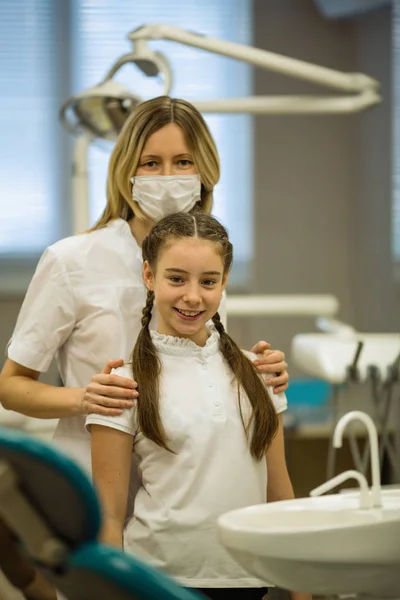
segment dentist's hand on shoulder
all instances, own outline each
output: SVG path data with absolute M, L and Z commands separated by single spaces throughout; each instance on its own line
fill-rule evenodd
M 85 388 L 82 400 L 82 414 L 94 413 L 101 415 L 116 416 L 121 414 L 125 408 L 132 408 L 134 400 L 138 397 L 137 386 L 136 382 L 129 378 L 110 373 L 114 369 L 123 366 L 124 362 L 122 359 L 117 359 L 108 361 L 102 372 L 93 376 L 89 385 Z
M 269 386 L 273 387 L 273 392 L 276 394 L 282 393 L 288 388 L 289 376 L 287 369 L 288 365 L 285 361 L 285 354 L 278 350 L 270 350 L 270 344 L 264 341 L 259 341 L 250 351 L 260 356 L 254 362 L 254 363 L 260 373 L 267 376 L 266 378 Z

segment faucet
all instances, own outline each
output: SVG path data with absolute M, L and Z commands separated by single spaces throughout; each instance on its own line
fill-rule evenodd
M 372 508 L 371 498 L 369 497 L 368 488 L 368 483 L 364 475 L 355 470 L 348 470 L 336 476 L 310 491 L 310 496 L 315 497 L 323 494 L 329 491 L 338 485 L 351 478 L 357 479 L 360 487 L 360 498 L 359 509 L 368 509 Z
M 371 491 L 372 507 L 381 507 L 381 486 L 379 460 L 378 437 L 375 425 L 371 417 L 363 411 L 350 411 L 341 418 L 336 425 L 333 437 L 333 446 L 337 448 L 341 447 L 344 430 L 349 423 L 354 420 L 359 420 L 363 422 L 367 428 L 370 447 L 370 454 L 372 477 L 372 486 Z
M 371 498 L 368 492 L 368 484 L 365 476 L 358 471 L 354 470 L 348 470 L 336 476 L 310 491 L 310 496 L 314 497 L 325 493 L 350 478 L 354 478 L 358 481 L 360 488 L 360 509 L 377 507 L 381 507 L 381 492 L 380 479 L 379 456 L 377 431 L 373 421 L 369 415 L 361 411 L 351 411 L 343 416 L 336 425 L 333 437 L 333 446 L 337 448 L 341 447 L 344 430 L 348 423 L 354 420 L 359 420 L 364 423 L 368 431 L 371 461 L 372 479 Z

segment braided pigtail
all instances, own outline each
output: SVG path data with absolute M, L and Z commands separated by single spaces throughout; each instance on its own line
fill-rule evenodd
M 240 413 L 245 431 L 248 437 L 250 425 L 254 423 L 252 436 L 250 442 L 250 449 L 252 456 L 258 460 L 263 459 L 268 448 L 278 430 L 278 419 L 276 411 L 268 392 L 253 364 L 226 332 L 217 312 L 212 319 L 215 327 L 220 335 L 220 349 L 231 370 L 237 381 Z M 253 409 L 250 421 L 246 424 L 243 417 L 241 402 L 241 389 L 245 392 Z
M 146 304 L 142 311 L 142 317 L 141 321 L 142 327 L 132 353 L 132 368 L 133 376 L 138 385 L 139 397 L 137 405 L 138 419 L 139 427 L 144 436 L 153 441 L 158 445 L 168 450 L 166 433 L 161 420 L 159 410 L 159 380 L 161 372 L 161 364 L 152 340 L 150 333 L 149 326 L 152 316 L 152 312 L 154 301 L 154 293 L 148 290 Z
M 154 292 L 148 289 L 145 307 L 142 310 L 142 317 L 141 322 L 142 328 L 146 328 L 149 333 L 149 325 L 151 321 L 152 315 L 152 311 L 154 304 Z

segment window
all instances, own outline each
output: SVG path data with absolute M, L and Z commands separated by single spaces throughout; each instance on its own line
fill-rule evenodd
M 184 3 L 177 1 L 149 0 L 145 4 L 128 0 L 71 0 L 61 3 L 50 0 L 1 0 L 0 5 L 0 121 L 2 136 L 2 153 L 0 167 L 0 287 L 2 291 L 24 291 L 40 254 L 47 245 L 71 233 L 72 209 L 71 195 L 72 137 L 62 130 L 58 122 L 59 107 L 69 96 L 99 82 L 118 57 L 131 49 L 126 33 L 144 23 L 163 22 L 218 38 L 251 45 L 252 29 L 252 0 L 188 0 Z M 248 265 L 252 258 L 252 123 L 249 115 L 205 115 L 216 141 L 221 158 L 222 174 L 215 195 L 215 214 L 228 226 L 235 248 L 236 273 L 249 274 Z M 244 63 L 176 43 L 158 40 L 150 43 L 170 59 L 174 76 L 173 95 L 193 100 L 251 95 L 251 67 Z M 109 153 L 94 144 L 89 150 L 90 216 L 92 224 L 102 211 L 105 201 L 105 183 Z M 164 92 L 159 83 L 142 75 L 128 64 L 116 77 L 145 99 Z
M 166 23 L 214 37 L 251 45 L 252 2 L 248 0 L 188 0 L 184 3 L 177 0 L 149 0 L 143 3 L 121 0 L 110 2 L 98 0 L 78 0 L 73 3 L 72 27 L 73 35 L 73 92 L 76 93 L 99 82 L 119 56 L 129 51 L 131 47 L 126 34 L 140 25 L 154 23 Z M 222 168 L 221 180 L 216 189 L 214 212 L 228 228 L 235 248 L 235 260 L 237 280 L 249 272 L 248 264 L 252 257 L 252 140 L 251 117 L 247 115 L 205 115 L 219 150 Z M 166 55 L 171 64 L 174 80 L 171 95 L 193 101 L 226 97 L 246 96 L 251 94 L 251 68 L 244 63 L 169 41 L 153 41 L 150 45 Z M 102 212 L 105 202 L 105 185 L 109 153 L 94 145 L 89 150 L 90 202 L 90 217 L 92 224 Z M 141 74 L 133 66 L 129 65 L 118 73 L 117 79 L 127 87 L 144 99 L 162 94 L 163 90 L 158 82 Z
M 60 99 L 58 95 L 58 59 L 59 53 L 56 49 L 57 31 L 54 25 L 55 16 L 53 0 L 1 0 L 0 6 L 0 120 L 2 149 L 0 167 L 0 212 L 1 216 L 0 239 L 0 259 L 2 263 L 11 257 L 25 258 L 33 253 L 35 260 L 45 247 L 60 236 L 59 202 L 60 188 L 57 153 L 60 134 L 57 118 Z

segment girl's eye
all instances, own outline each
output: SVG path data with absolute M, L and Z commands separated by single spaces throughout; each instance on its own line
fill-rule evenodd
M 169 278 L 172 283 L 180 283 L 182 282 L 182 278 L 177 276 L 173 276 Z
M 216 281 L 214 280 L 208 279 L 203 281 L 203 285 L 208 286 L 206 287 L 210 287 L 216 284 Z

